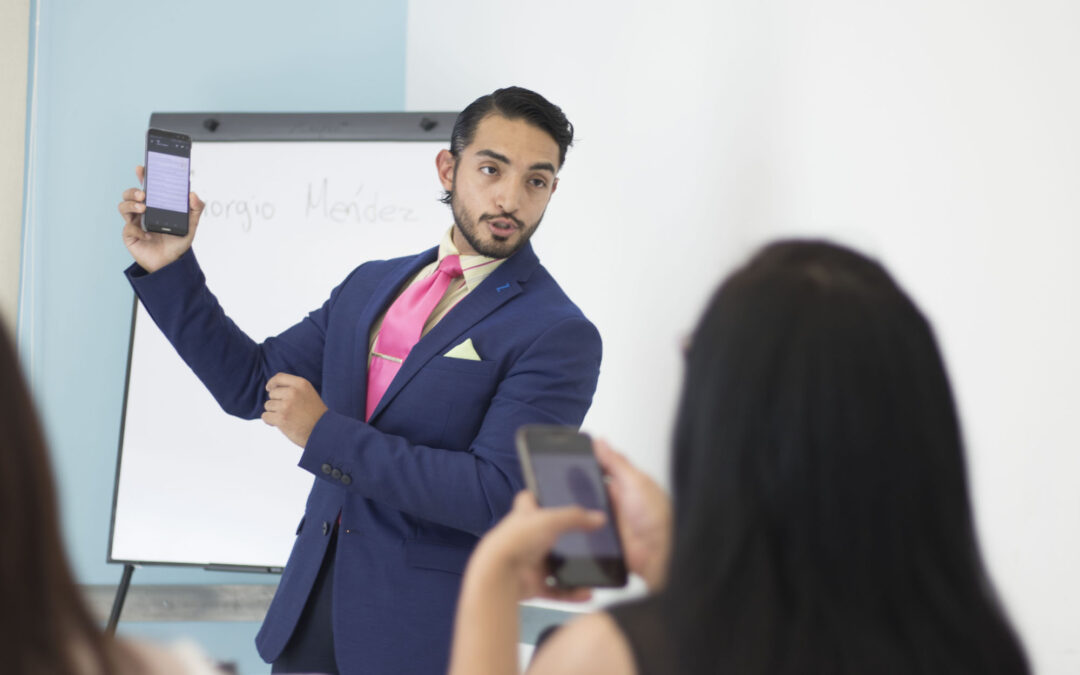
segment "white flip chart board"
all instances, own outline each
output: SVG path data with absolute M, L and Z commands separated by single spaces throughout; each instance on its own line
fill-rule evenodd
M 434 246 L 452 222 L 435 172 L 435 155 L 448 145 L 453 113 L 228 115 L 182 114 L 154 115 L 150 125 L 193 135 L 191 188 L 207 203 L 193 246 L 210 288 L 231 318 L 256 342 L 282 331 L 319 307 L 349 272 L 364 261 L 406 255 Z M 227 416 L 165 339 L 141 305 L 135 307 L 109 548 L 109 561 L 278 571 L 284 566 L 313 476 L 296 466 L 301 450 L 272 427 Z

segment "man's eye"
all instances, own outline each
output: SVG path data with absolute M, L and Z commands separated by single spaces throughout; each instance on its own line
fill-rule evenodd
M 546 187 L 546 181 L 542 179 L 538 178 L 533 178 L 535 179 L 531 179 L 530 183 L 533 187 L 542 189 L 542 188 Z
M 488 175 L 495 175 L 496 171 L 495 167 L 491 166 L 482 166 L 480 169 L 481 172 Z

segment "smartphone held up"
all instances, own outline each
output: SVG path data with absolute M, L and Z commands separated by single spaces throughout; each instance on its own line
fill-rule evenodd
M 145 232 L 158 232 L 185 237 L 188 232 L 191 138 L 183 134 L 156 129 L 149 129 L 147 134 L 144 189 L 146 196 L 146 209 L 142 217 L 142 227 Z
M 626 585 L 627 573 L 624 558 L 611 506 L 600 467 L 594 455 L 590 437 L 572 428 L 547 425 L 525 425 L 517 431 L 516 444 L 526 483 L 542 508 L 576 505 L 587 509 L 603 511 L 607 519 L 602 527 L 592 532 L 569 531 L 560 536 L 548 557 L 549 585 L 565 588 L 586 587 L 620 587 Z

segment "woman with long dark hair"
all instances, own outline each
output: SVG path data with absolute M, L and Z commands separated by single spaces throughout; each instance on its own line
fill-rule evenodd
M 529 672 L 698 673 L 974 673 L 1028 674 L 1025 653 L 997 600 L 977 547 L 957 413 L 939 350 L 926 318 L 879 264 L 849 249 L 823 242 L 789 241 L 767 246 L 727 280 L 713 296 L 690 342 L 672 458 L 673 527 L 662 491 L 614 451 L 598 446 L 598 457 L 612 478 L 612 496 L 630 568 L 644 577 L 651 592 L 647 597 L 572 621 L 537 650 Z M 577 509 L 540 509 L 523 493 L 506 519 L 482 540 L 467 571 L 459 607 L 452 673 L 516 672 L 516 601 L 542 590 L 544 553 L 565 529 L 595 527 L 597 515 Z
M 184 649 L 169 651 L 106 637 L 90 613 L 75 582 L 61 542 L 57 498 L 43 434 L 5 325 L 0 324 L 0 611 L 0 672 L 22 675 L 122 675 L 138 673 L 188 675 L 218 673 L 201 656 Z

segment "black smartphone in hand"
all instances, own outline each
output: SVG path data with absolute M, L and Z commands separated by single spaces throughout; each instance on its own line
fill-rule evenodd
M 142 217 L 142 227 L 144 231 L 157 232 L 186 237 L 188 231 L 191 137 L 183 134 L 151 128 L 147 133 L 144 189 L 146 196 L 146 209 Z
M 594 454 L 590 437 L 570 427 L 543 425 L 525 425 L 516 434 L 516 444 L 526 483 L 541 507 L 557 507 L 574 505 L 605 512 L 606 520 L 602 527 L 591 532 L 571 531 L 560 536 L 548 557 L 549 585 L 566 588 L 583 587 L 620 587 L 626 584 L 627 574 L 622 548 L 601 470 Z

